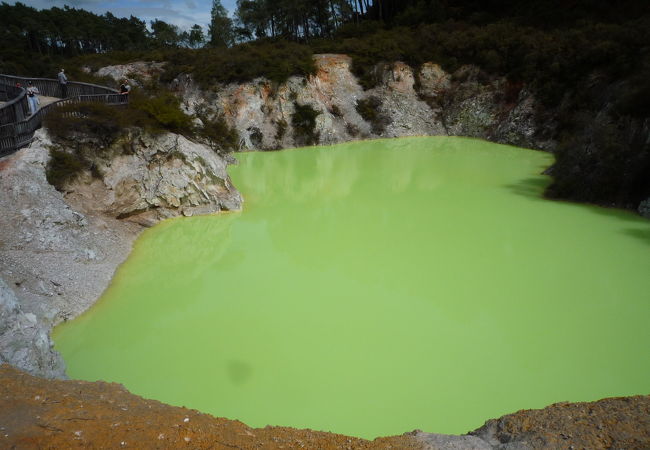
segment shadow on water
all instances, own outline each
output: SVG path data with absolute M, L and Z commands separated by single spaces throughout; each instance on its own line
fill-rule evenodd
M 611 219 L 626 223 L 626 225 L 635 225 L 635 228 L 621 227 L 620 232 L 625 235 L 639 240 L 645 244 L 650 245 L 650 222 L 648 219 L 644 218 L 632 211 L 620 209 L 609 208 L 593 205 L 587 205 L 575 204 L 580 207 L 586 208 L 592 213 L 607 217 Z
M 643 241 L 647 244 L 650 245 L 650 226 L 646 229 L 629 229 L 623 230 L 623 233 L 629 236 L 639 239 Z
M 543 196 L 544 191 L 551 181 L 549 177 L 541 175 L 540 176 L 532 177 L 519 180 L 515 183 L 506 186 L 506 188 L 516 195 L 523 196 L 532 200 L 539 200 L 548 201 Z
M 617 220 L 628 224 L 640 226 L 637 228 L 629 228 L 621 229 L 621 233 L 640 240 L 646 244 L 650 245 L 650 221 L 639 216 L 632 211 L 622 209 L 612 208 L 591 204 L 578 203 L 565 200 L 550 199 L 543 196 L 544 191 L 551 182 L 551 179 L 545 176 L 538 176 L 520 180 L 505 187 L 516 195 L 525 197 L 531 200 L 536 200 L 546 202 L 553 202 L 576 208 L 584 209 L 594 214 L 606 217 L 611 220 Z

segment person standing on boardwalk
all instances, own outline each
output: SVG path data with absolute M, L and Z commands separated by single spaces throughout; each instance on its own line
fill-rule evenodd
M 27 95 L 30 114 L 31 115 L 35 114 L 38 109 L 40 103 L 38 97 L 39 91 L 37 87 L 33 86 L 32 82 L 28 80 L 28 86 L 26 90 Z
M 131 89 L 130 84 L 129 86 L 128 81 L 126 78 L 120 86 L 120 94 L 124 95 L 128 95 Z
M 68 81 L 63 68 L 60 71 L 57 76 L 61 91 L 61 97 L 63 98 L 67 98 L 67 81 Z

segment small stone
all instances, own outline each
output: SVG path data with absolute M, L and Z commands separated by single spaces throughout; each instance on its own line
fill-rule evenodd
M 158 435 L 158 439 L 161 440 L 165 438 L 165 437 L 164 433 L 161 433 Z
M 187 417 L 185 419 L 184 417 L 184 422 L 187 423 L 191 420 Z
M 186 442 L 190 442 L 191 440 L 191 438 L 189 437 L 184 437 L 184 441 Z

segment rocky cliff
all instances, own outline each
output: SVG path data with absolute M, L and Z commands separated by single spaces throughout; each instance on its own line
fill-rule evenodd
M 207 110 L 213 115 L 221 115 L 240 133 L 242 149 L 276 149 L 303 145 L 305 141 L 296 125 L 296 107 L 308 105 L 316 114 L 313 133 L 317 138 L 313 143 L 328 144 L 358 139 L 423 135 L 459 135 L 483 138 L 497 142 L 533 148 L 550 150 L 556 145 L 550 137 L 553 123 L 539 113 L 534 96 L 521 85 L 514 85 L 503 78 L 489 77 L 474 66 L 465 66 L 450 75 L 435 63 L 426 63 L 416 72 L 408 65 L 398 62 L 377 67 L 379 83 L 374 89 L 363 90 L 351 71 L 351 59 L 344 55 L 315 55 L 317 73 L 309 78 L 293 77 L 280 86 L 261 78 L 247 83 L 217 86 L 210 90 L 202 90 L 187 74 L 178 77 L 172 84 L 182 97 L 187 111 Z
M 221 116 L 239 132 L 241 149 L 273 149 L 314 144 L 328 144 L 356 139 L 418 135 L 463 135 L 523 147 L 553 151 L 557 161 L 550 173 L 555 181 L 546 193 L 549 197 L 630 209 L 650 218 L 650 184 L 648 180 L 650 139 L 650 120 L 643 102 L 644 83 L 637 78 L 614 80 L 596 71 L 574 91 L 564 92 L 560 103 L 550 108 L 540 103 L 527 85 L 489 74 L 475 66 L 464 66 L 449 74 L 436 64 L 426 63 L 415 69 L 399 62 L 374 66 L 374 77 L 379 83 L 371 90 L 363 90 L 351 71 L 351 59 L 343 55 L 315 55 L 316 73 L 309 77 L 293 77 L 281 85 L 261 78 L 250 82 L 200 88 L 189 73 L 180 75 L 170 84 L 184 100 L 186 110 L 191 113 L 200 110 L 211 116 Z M 118 79 L 131 76 L 134 83 L 155 78 L 163 69 L 160 63 L 139 63 L 102 68 L 100 74 Z M 304 108 L 316 115 L 312 122 L 305 121 Z M 305 135 L 305 124 L 313 129 Z
M 190 74 L 179 75 L 171 84 L 183 99 L 188 112 L 204 111 L 210 116 L 220 116 L 239 132 L 241 149 L 273 149 L 315 144 L 328 144 L 357 139 L 419 135 L 459 135 L 481 138 L 496 142 L 555 152 L 557 161 L 550 173 L 555 181 L 546 194 L 552 197 L 630 209 L 650 218 L 650 185 L 648 181 L 650 138 L 650 121 L 644 108 L 629 93 L 639 80 L 615 81 L 596 72 L 574 92 L 564 92 L 562 103 L 550 108 L 537 100 L 527 85 L 489 74 L 475 66 L 464 66 L 449 74 L 436 64 L 426 62 L 416 70 L 403 63 L 381 64 L 374 68 L 374 77 L 379 83 L 370 90 L 363 90 L 351 71 L 351 59 L 343 55 L 315 55 L 317 72 L 311 77 L 293 77 L 281 85 L 261 78 L 250 82 L 200 88 Z M 137 79 L 150 79 L 153 72 L 162 70 L 160 65 L 138 63 L 101 69 L 102 74 L 118 78 L 131 74 Z M 316 117 L 305 117 L 305 111 Z
M 181 215 L 188 216 L 240 209 L 242 200 L 241 196 L 231 183 L 225 167 L 235 159 L 219 156 L 209 148 L 176 134 L 151 135 L 137 128 L 130 130 L 107 150 L 103 151 L 104 157 L 97 157 L 94 161 L 96 170 L 102 174 L 99 178 L 88 173 L 66 188 L 66 200 L 90 214 L 110 216 L 147 226 L 151 226 L 161 220 Z
M 85 174 L 65 187 L 63 194 L 47 182 L 45 173 L 49 157 L 49 148 L 54 145 L 45 131 L 39 131 L 33 145 L 0 161 L 0 247 L 0 362 L 8 362 L 32 374 L 49 377 L 64 377 L 64 363 L 52 347 L 48 332 L 57 323 L 77 316 L 94 303 L 108 285 L 118 265 L 127 257 L 134 239 L 143 226 L 149 226 L 164 218 L 209 213 L 240 208 L 242 197 L 231 184 L 226 172 L 227 161 L 208 148 L 171 133 L 153 136 L 138 130 L 131 130 L 128 136 L 103 153 L 112 157 L 97 158 L 95 164 L 102 177 L 98 178 Z M 123 148 L 127 141 L 128 153 Z

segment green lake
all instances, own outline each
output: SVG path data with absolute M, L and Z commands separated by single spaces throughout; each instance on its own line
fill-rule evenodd
M 334 146 L 236 155 L 241 163 L 229 172 L 246 200 L 243 212 L 170 220 L 144 232 L 100 301 L 84 315 L 55 329 L 54 338 L 73 378 L 120 382 L 136 394 L 262 427 L 268 424 L 330 431 L 368 438 L 419 429 L 440 433 L 464 433 L 482 425 L 485 420 L 524 408 L 537 408 L 561 401 L 590 401 L 605 397 L 650 393 L 650 222 L 627 212 L 541 199 L 541 193 L 550 180 L 540 173 L 553 162 L 549 154 L 463 138 L 432 137 L 358 142 Z

